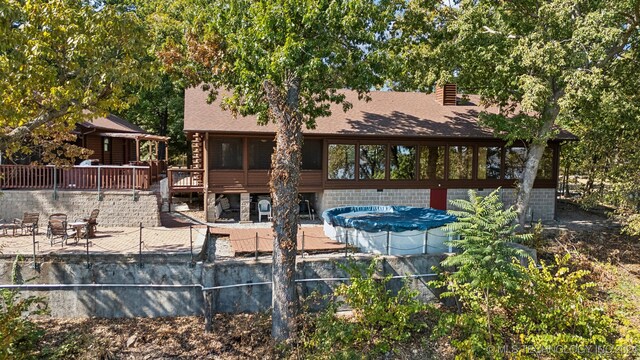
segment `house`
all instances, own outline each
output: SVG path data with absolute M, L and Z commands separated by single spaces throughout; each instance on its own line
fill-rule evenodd
M 167 165 L 169 137 L 149 134 L 141 128 L 113 114 L 102 117 L 97 117 L 77 124 L 73 132 L 77 137 L 74 144 L 93 151 L 88 161 L 76 160 L 81 166 L 67 167 L 60 167 L 37 165 L 31 165 L 40 159 L 40 155 L 36 153 L 9 164 L 0 164 L 0 189 L 6 190 L 17 189 L 52 189 L 56 190 L 77 189 L 95 190 L 124 189 L 135 187 L 139 189 L 148 189 L 166 173 Z M 95 166 L 88 167 L 87 165 L 100 165 L 101 171 Z
M 146 140 L 147 150 L 147 159 L 152 160 L 166 160 L 168 156 L 168 137 L 148 134 L 145 130 L 113 114 L 109 114 L 104 117 L 99 117 L 77 124 L 75 132 L 77 136 L 76 145 L 94 151 L 90 158 L 96 160 L 103 165 L 122 165 L 141 162 L 141 142 Z M 164 152 L 159 150 L 162 142 Z
M 113 114 L 83 122 L 77 125 L 74 132 L 78 137 L 75 144 L 94 151 L 89 160 L 75 166 L 62 166 L 33 164 L 29 159 L 23 164 L 0 164 L 0 189 L 3 193 L 0 217 L 5 219 L 20 218 L 24 212 L 38 212 L 40 224 L 46 224 L 50 215 L 58 213 L 66 213 L 71 220 L 86 217 L 92 209 L 100 209 L 100 223 L 105 226 L 157 226 L 159 222 L 160 179 L 167 168 L 168 149 L 166 145 L 169 137 L 148 134 L 142 129 Z M 160 143 L 164 144 L 164 151 L 160 151 Z
M 375 91 L 370 93 L 371 102 L 358 101 L 356 92 L 345 90 L 346 98 L 354 107 L 345 113 L 340 105 L 331 105 L 332 116 L 318 119 L 316 129 L 305 129 L 299 191 L 303 199 L 310 200 L 317 212 L 341 205 L 406 205 L 446 209 L 451 199 L 467 197 L 468 189 L 476 189 L 483 195 L 501 186 L 503 202 L 514 203 L 516 193 L 514 187 L 524 168 L 526 144 L 516 143 L 510 146 L 478 123 L 480 111 L 498 112 L 496 108 L 484 108 L 478 105 L 480 97 L 471 95 L 465 101 L 459 96 L 455 85 L 450 84 L 432 94 L 405 92 Z M 275 127 L 272 123 L 261 127 L 253 116 L 234 118 L 230 112 L 220 109 L 220 99 L 210 104 L 206 101 L 208 94 L 199 88 L 188 89 L 185 94 L 184 130 L 192 142 L 194 167 L 203 181 L 201 189 L 205 194 L 207 216 L 210 221 L 215 217 L 213 199 L 223 193 L 240 208 L 240 220 L 250 221 L 257 196 L 269 193 L 269 172 L 274 144 Z M 576 140 L 570 133 L 562 131 L 547 144 L 531 199 L 531 217 L 548 221 L 554 217 L 560 146 L 563 141 Z

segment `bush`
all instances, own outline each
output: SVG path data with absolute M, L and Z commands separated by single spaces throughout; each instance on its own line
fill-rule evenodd
M 44 332 L 38 328 L 33 322 L 29 320 L 29 316 L 44 314 L 47 312 L 46 304 L 43 298 L 32 296 L 25 298 L 21 298 L 17 291 L 4 289 L 0 289 L 0 359 L 25 359 L 36 358 L 38 340 L 43 336 Z M 19 282 L 18 271 L 20 257 L 16 257 L 12 271 L 12 277 L 13 283 Z
M 470 190 L 470 201 L 458 200 L 451 202 L 462 210 L 451 212 L 458 217 L 458 221 L 448 226 L 449 231 L 464 237 L 460 240 L 453 241 L 452 245 L 462 250 L 461 254 L 453 256 L 443 261 L 443 265 L 454 268 L 454 273 L 445 273 L 433 284 L 446 290 L 441 296 L 453 298 L 457 305 L 456 312 L 448 312 L 442 316 L 436 329 L 436 334 L 451 336 L 451 345 L 458 350 L 458 358 L 537 358 L 541 355 L 553 358 L 562 357 L 597 357 L 603 355 L 593 352 L 580 354 L 573 350 L 614 344 L 616 333 L 614 320 L 590 300 L 588 290 L 595 285 L 582 280 L 588 271 L 570 272 L 567 267 L 568 257 L 557 258 L 553 267 L 542 263 L 539 269 L 532 260 L 525 266 L 521 265 L 517 258 L 527 255 L 512 247 L 509 242 L 533 241 L 532 234 L 516 234 L 513 222 L 516 217 L 515 211 L 508 209 L 504 210 L 495 191 L 483 199 Z
M 327 309 L 321 312 L 315 317 L 307 335 L 303 335 L 303 344 L 307 357 L 324 358 L 342 358 L 347 359 L 360 358 L 367 354 L 376 354 L 388 352 L 394 342 L 407 340 L 414 333 L 424 327 L 424 323 L 416 317 L 428 307 L 417 299 L 417 292 L 410 290 L 406 283 L 396 295 L 386 288 L 391 276 L 376 279 L 375 274 L 380 260 L 376 259 L 366 268 L 353 262 L 344 268 L 351 278 L 350 283 L 339 285 L 334 292 Z M 343 317 L 337 316 L 338 309 L 344 305 L 350 307 L 353 313 L 353 317 Z M 340 296 L 344 300 L 337 300 Z
M 632 236 L 640 236 L 640 214 L 630 214 L 623 222 L 624 226 L 623 227 L 622 232 Z
M 570 271 L 567 266 L 570 256 L 556 257 L 554 266 L 548 266 L 542 261 L 539 270 L 533 263 L 524 269 L 528 279 L 522 282 L 518 289 L 503 306 L 510 316 L 511 320 L 510 327 L 514 333 L 519 335 L 520 346 L 524 347 L 523 354 L 534 355 L 525 349 L 585 349 L 613 345 L 617 333 L 615 321 L 595 302 L 591 300 L 588 291 L 596 284 L 589 282 L 584 282 L 583 278 L 590 273 L 584 270 Z M 584 353 L 579 356 L 599 358 L 597 354 Z M 609 353 L 604 358 L 610 358 Z

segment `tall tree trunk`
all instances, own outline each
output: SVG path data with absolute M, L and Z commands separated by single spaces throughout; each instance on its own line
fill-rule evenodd
M 273 276 L 272 295 L 272 338 L 278 342 L 282 342 L 295 337 L 295 322 L 297 303 L 295 288 L 295 271 L 297 240 L 297 221 L 299 213 L 298 198 L 298 189 L 300 174 L 302 135 L 302 120 L 297 110 L 299 95 L 298 80 L 293 79 L 289 84 L 286 94 L 282 94 L 275 86 L 268 81 L 264 83 L 270 109 L 276 121 L 277 126 L 276 141 L 276 150 L 272 157 L 271 188 L 274 241 L 272 272 Z
M 536 138 L 541 140 L 533 142 L 529 147 L 525 167 L 518 189 L 517 199 L 515 206 L 518 213 L 518 220 L 521 230 L 524 229 L 532 191 L 537 174 L 538 168 L 546 146 L 546 140 L 552 129 L 560 110 L 558 103 L 559 98 L 564 94 L 563 90 L 555 91 L 549 105 L 542 115 L 543 121 Z

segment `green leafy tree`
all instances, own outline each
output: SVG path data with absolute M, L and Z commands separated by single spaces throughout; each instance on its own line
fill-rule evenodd
M 382 83 L 381 75 L 384 56 L 378 51 L 377 44 L 385 35 L 395 12 L 387 0 L 299 1 L 282 0 L 270 1 L 230 0 L 210 1 L 194 1 L 184 0 L 161 4 L 155 17 L 162 24 L 179 29 L 169 35 L 160 55 L 169 72 L 178 71 L 193 85 L 204 83 L 212 98 L 219 96 L 219 88 L 231 91 L 222 95 L 222 105 L 237 115 L 256 114 L 260 123 L 275 122 L 277 130 L 270 182 L 273 205 L 274 250 L 273 254 L 273 337 L 280 342 L 293 336 L 296 304 L 294 279 L 295 269 L 299 184 L 303 126 L 313 128 L 319 118 L 329 115 L 329 103 L 343 103 L 346 110 L 350 107 L 338 89 L 347 88 L 357 91 L 363 99 L 371 87 Z
M 428 0 L 413 0 L 397 22 L 398 37 L 392 48 L 396 60 L 391 68 L 396 87 L 430 91 L 435 83 L 457 82 L 464 91 L 480 94 L 483 105 L 496 105 L 501 111 L 496 115 L 481 113 L 481 119 L 501 136 L 510 141 L 517 139 L 529 141 L 525 167 L 520 183 L 516 205 L 520 224 L 524 226 L 527 208 L 540 161 L 547 141 L 556 134 L 556 126 L 570 117 L 581 122 L 584 118 L 575 116 L 576 104 L 590 102 L 595 106 L 599 105 L 598 100 L 620 82 L 633 83 L 637 90 L 638 50 L 640 15 L 639 4 L 636 0 L 606 1 L 550 0 L 540 1 L 488 1 L 466 0 L 447 2 Z M 613 103 L 616 109 L 624 109 L 625 103 L 620 98 Z
M 11 0 L 0 3 L 0 92 L 2 96 L 0 106 L 0 149 L 6 157 L 18 152 L 29 153 L 34 145 L 44 149 L 45 161 L 54 161 L 64 155 L 71 157 L 84 155 L 79 148 L 70 144 L 76 139 L 72 132 L 77 123 L 105 114 L 108 110 L 122 110 L 137 99 L 124 91 L 126 86 L 146 84 L 151 70 L 142 65 L 147 53 L 147 37 L 139 18 L 132 12 L 121 7 L 93 1 L 71 0 Z
M 513 263 L 515 258 L 530 258 L 527 252 L 513 245 L 530 239 L 532 234 L 516 234 L 516 225 L 513 224 L 518 215 L 512 207 L 505 209 L 499 198 L 499 188 L 485 197 L 478 196 L 473 190 L 469 190 L 469 200 L 460 199 L 452 200 L 451 204 L 459 209 L 448 212 L 457 217 L 457 221 L 446 226 L 445 231 L 460 238 L 449 243 L 462 251 L 458 254 L 447 258 L 442 262 L 443 267 L 455 269 L 455 272 L 447 276 L 443 285 L 450 289 L 443 296 L 455 296 L 462 291 L 473 295 L 474 301 L 466 302 L 483 308 L 485 315 L 484 321 L 487 329 L 486 333 L 491 345 L 493 336 L 491 327 L 493 322 L 492 314 L 496 299 L 507 291 L 516 288 L 523 272 Z
M 136 103 L 120 113 L 123 117 L 150 132 L 158 135 L 170 137 L 169 143 L 170 155 L 172 158 L 179 157 L 186 154 L 190 151 L 184 131 L 184 90 L 179 84 L 179 82 L 171 80 L 166 74 L 158 73 L 156 79 L 157 83 L 150 88 L 146 89 L 135 88 L 127 91 L 135 93 L 138 99 Z M 159 149 L 162 157 L 164 152 L 163 147 Z

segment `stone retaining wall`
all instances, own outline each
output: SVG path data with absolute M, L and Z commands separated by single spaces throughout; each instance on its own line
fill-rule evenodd
M 189 256 L 145 255 L 140 263 L 138 258 L 119 255 L 101 255 L 88 257 L 75 255 L 59 255 L 54 257 L 38 258 L 39 270 L 34 270 L 32 259 L 28 257 L 18 262 L 17 274 L 20 279 L 32 279 L 28 284 L 103 284 L 180 285 L 184 287 L 172 288 L 148 287 L 99 286 L 90 288 L 75 286 L 63 288 L 23 291 L 23 296 L 36 295 L 45 297 L 53 317 L 150 317 L 204 315 L 205 299 L 201 286 L 207 287 L 252 283 L 267 282 L 271 280 L 271 263 L 270 259 L 221 261 L 214 264 L 203 263 L 189 264 Z M 255 286 L 235 287 L 217 290 L 212 293 L 211 311 L 229 313 L 268 311 L 271 306 L 271 286 L 257 283 Z M 383 257 L 377 274 L 407 275 L 433 272 L 432 267 L 439 264 L 445 255 L 419 255 L 400 257 Z M 296 279 L 337 278 L 348 277 L 339 265 L 350 261 L 343 257 L 298 259 Z M 316 291 L 321 295 L 330 293 L 341 282 L 330 280 L 298 283 L 297 294 L 302 299 Z M 412 278 L 408 282 L 412 288 L 417 290 L 422 301 L 435 301 L 435 295 L 426 284 L 434 277 Z M 0 257 L 0 284 L 10 284 L 14 257 Z M 389 289 L 397 291 L 402 284 L 402 279 L 394 279 L 389 284 Z M 372 256 L 349 257 L 365 265 L 372 260 Z
M 22 218 L 24 212 L 40 212 L 40 227 L 45 227 L 49 216 L 54 213 L 66 213 L 70 221 L 81 218 L 88 217 L 93 209 L 99 209 L 98 225 L 108 227 L 123 227 L 138 226 L 141 222 L 144 227 L 154 227 L 160 225 L 160 197 L 153 192 L 137 191 L 135 201 L 131 191 L 107 191 L 103 192 L 100 200 L 96 191 L 58 191 L 55 200 L 53 190 L 5 190 L 0 193 L 0 218 L 7 220 Z

